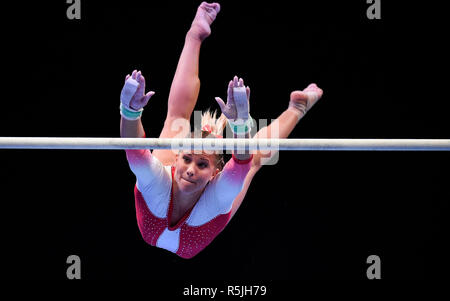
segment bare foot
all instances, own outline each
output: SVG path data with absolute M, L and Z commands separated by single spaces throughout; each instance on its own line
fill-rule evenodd
M 305 113 L 320 99 L 323 94 L 323 90 L 319 88 L 316 84 L 310 84 L 307 88 L 302 91 L 293 91 L 290 96 L 290 102 L 289 107 L 297 109 Z
M 200 39 L 202 41 L 211 34 L 211 30 L 210 26 L 215 19 L 217 15 L 220 10 L 220 5 L 217 3 L 212 3 L 202 2 L 198 8 L 196 15 L 192 23 L 191 27 L 189 31 L 192 37 Z

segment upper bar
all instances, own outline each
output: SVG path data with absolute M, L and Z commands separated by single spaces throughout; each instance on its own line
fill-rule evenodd
M 97 149 L 108 150 L 131 149 L 142 149 L 203 150 L 296 150 L 346 151 L 450 151 L 450 139 L 231 139 L 187 138 L 183 139 L 175 138 L 85 138 L 63 137 L 0 137 L 0 149 Z

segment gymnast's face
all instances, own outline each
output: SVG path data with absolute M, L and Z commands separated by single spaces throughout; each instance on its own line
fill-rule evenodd
M 203 153 L 201 154 L 195 154 L 187 152 L 180 152 L 177 156 L 176 165 L 176 169 L 174 177 L 180 190 L 187 193 L 196 192 L 203 189 L 207 184 L 219 171 L 215 163 L 215 156 Z

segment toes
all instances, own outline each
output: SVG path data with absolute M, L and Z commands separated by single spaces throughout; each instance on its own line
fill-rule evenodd
M 293 91 L 290 96 L 290 100 L 308 100 L 308 96 L 305 92 L 301 91 Z
M 321 98 L 323 94 L 323 90 L 319 88 L 318 87 L 318 92 L 319 98 Z
M 323 92 L 322 89 L 318 87 L 315 83 L 313 83 L 309 85 L 302 91 L 314 92 L 318 93 L 320 96 Z
M 290 96 L 291 101 L 306 101 L 308 105 L 308 109 L 312 107 L 322 96 L 323 92 L 315 83 L 313 83 L 309 85 L 302 91 L 296 90 L 298 91 L 293 91 Z
M 220 10 L 220 4 L 215 2 L 211 3 L 205 2 L 205 1 L 200 4 L 201 7 L 211 8 L 217 11 L 218 13 Z
M 216 11 L 217 14 L 219 12 L 221 7 L 220 8 L 220 4 L 215 2 L 214 3 L 210 3 L 204 2 L 201 4 L 205 3 L 206 7 L 212 9 Z
M 213 3 L 202 2 L 200 6 L 200 8 L 204 9 L 209 12 L 213 12 L 212 11 L 218 12 L 217 9 L 216 5 Z

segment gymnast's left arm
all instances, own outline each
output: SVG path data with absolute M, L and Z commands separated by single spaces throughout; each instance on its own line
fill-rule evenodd
M 250 88 L 245 86 L 242 78 L 235 77 L 229 82 L 226 105 L 223 100 L 218 97 L 215 98 L 220 107 L 222 112 L 227 118 L 233 133 L 234 138 L 249 138 L 253 123 L 249 113 L 249 102 Z M 248 150 L 234 150 L 232 158 L 227 163 L 222 171 L 217 177 L 214 184 L 215 194 L 220 201 L 230 209 L 234 199 L 243 188 L 244 181 L 250 169 L 253 156 Z
M 227 94 L 227 101 L 226 105 L 220 97 L 216 97 L 216 100 L 220 107 L 222 112 L 227 118 L 234 138 L 250 138 L 250 134 L 253 123 L 249 110 L 250 106 L 249 104 L 250 88 L 245 86 L 242 78 L 235 77 L 229 82 Z M 251 160 L 252 156 L 248 150 L 233 150 L 233 157 L 240 161 L 244 161 Z

